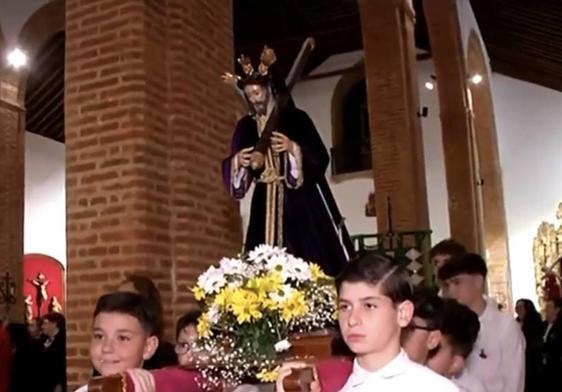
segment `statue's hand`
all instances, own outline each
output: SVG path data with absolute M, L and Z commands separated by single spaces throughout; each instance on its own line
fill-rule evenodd
M 236 75 L 227 72 L 220 76 L 225 83 L 236 87 L 239 79 L 240 79 L 240 77 Z

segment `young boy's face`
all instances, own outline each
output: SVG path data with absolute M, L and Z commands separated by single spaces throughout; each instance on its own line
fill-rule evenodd
M 421 364 L 425 364 L 429 351 L 434 349 L 439 345 L 441 338 L 441 334 L 439 330 L 431 330 L 427 328 L 428 325 L 426 321 L 419 317 L 415 316 L 407 329 L 402 332 L 402 339 L 401 337 L 402 346 L 410 359 L 413 361 Z
M 432 357 L 428 359 L 426 365 L 437 373 L 445 377 L 450 378 L 460 373 L 464 366 L 464 358 L 455 352 L 452 346 L 446 336 L 443 336 L 438 351 Z
M 119 373 L 130 369 L 142 367 L 143 361 L 149 359 L 154 353 L 158 345 L 158 339 L 154 336 L 149 337 L 138 320 L 134 317 L 130 315 L 116 312 L 106 313 L 102 312 L 97 315 L 94 320 L 92 340 L 90 346 L 90 355 L 92 363 L 95 369 L 103 376 Z
M 413 305 L 409 300 L 397 305 L 393 304 L 392 300 L 380 291 L 379 285 L 373 285 L 363 282 L 343 282 L 340 288 L 338 301 L 339 317 L 339 323 L 344 340 L 352 351 L 358 356 L 388 351 L 393 345 L 399 346 L 401 328 L 407 326 L 411 319 L 413 310 Z
M 176 352 L 178 359 L 178 363 L 183 366 L 188 366 L 194 363 L 194 357 L 192 347 L 198 337 L 196 326 L 194 324 L 190 324 L 182 329 L 179 334 L 177 339 L 176 348 Z
M 446 280 L 445 284 L 446 288 L 446 293 L 448 297 L 454 299 L 460 303 L 469 307 L 476 300 L 482 296 L 483 284 L 483 280 L 482 276 L 474 274 L 460 274 Z

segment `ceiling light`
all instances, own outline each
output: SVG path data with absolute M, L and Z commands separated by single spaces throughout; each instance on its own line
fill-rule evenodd
M 434 83 L 427 81 L 429 82 L 426 82 L 424 86 L 425 86 L 426 89 L 430 90 L 434 90 Z
M 8 64 L 13 67 L 17 69 L 18 69 L 27 64 L 28 58 L 26 54 L 18 48 L 14 49 L 8 53 L 7 58 Z

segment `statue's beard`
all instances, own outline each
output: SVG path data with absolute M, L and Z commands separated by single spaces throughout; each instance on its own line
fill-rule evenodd
M 267 112 L 267 101 L 262 102 L 256 103 L 254 105 L 254 109 L 258 115 L 265 115 Z

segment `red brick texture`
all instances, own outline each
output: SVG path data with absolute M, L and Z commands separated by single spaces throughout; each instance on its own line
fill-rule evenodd
M 499 153 L 490 83 L 490 78 L 481 42 L 474 31 L 469 38 L 468 53 L 463 52 L 460 24 L 455 2 L 444 0 L 431 0 L 424 3 L 437 79 L 446 167 L 451 236 L 465 244 L 468 249 L 482 254 L 486 259 L 488 266 L 489 294 L 508 309 L 512 308 L 511 288 L 507 242 L 507 229 Z M 476 86 L 468 83 L 468 76 L 476 73 L 484 75 L 483 82 Z M 484 179 L 483 183 L 477 187 L 477 179 Z
M 438 90 L 445 160 L 451 236 L 464 244 L 471 251 L 481 253 L 483 250 L 481 232 L 482 225 L 478 204 L 478 196 L 476 186 L 476 168 L 474 136 L 471 130 L 472 115 L 470 111 L 467 93 L 467 74 L 464 58 L 457 11 L 455 2 L 435 0 L 426 2 L 424 4 L 438 84 Z
M 419 110 L 419 94 L 417 80 L 414 37 L 414 19 L 406 1 L 381 1 L 359 0 L 362 29 L 371 131 L 378 232 L 383 232 L 388 229 L 386 201 L 389 196 L 392 204 L 392 216 L 395 230 L 417 230 L 429 228 L 428 208 L 425 175 L 425 167 L 420 119 L 417 114 Z
M 221 73 L 232 69 L 233 49 L 231 1 L 165 0 L 158 1 L 124 0 L 117 2 L 110 0 L 87 1 L 67 0 L 65 115 L 67 163 L 68 317 L 68 360 L 69 384 L 73 387 L 86 381 L 89 373 L 88 349 L 92 308 L 98 296 L 113 289 L 129 270 L 146 272 L 157 282 L 164 298 L 168 336 L 175 319 L 193 302 L 188 287 L 209 264 L 217 262 L 221 256 L 237 254 L 241 247 L 240 219 L 237 205 L 222 188 L 220 162 L 227 154 L 238 107 L 234 95 L 220 80 Z
M 24 170 L 24 132 L 25 114 L 18 99 L 18 76 L 6 69 L 2 69 L 0 65 L 0 234 L 0 279 L 8 272 L 16 282 L 16 303 L 9 308 L 9 315 L 11 320 L 23 321 L 23 299 L 22 288 L 23 278 L 22 271 L 23 249 Z M 0 304 L 0 319 L 5 316 L 5 306 Z

